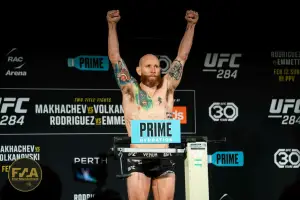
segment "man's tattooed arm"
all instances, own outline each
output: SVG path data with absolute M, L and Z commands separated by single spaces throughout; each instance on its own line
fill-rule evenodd
M 108 53 L 109 59 L 112 65 L 117 83 L 122 91 L 123 92 L 126 87 L 124 86 L 129 86 L 134 80 L 130 75 L 130 74 L 125 63 L 121 57 L 120 55 L 119 48 L 119 42 L 118 40 L 116 23 L 109 23 L 108 26 L 109 27 L 108 34 Z
M 181 79 L 183 71 L 183 65 L 180 61 L 176 59 L 172 64 L 168 72 L 168 74 L 170 77 L 171 78 L 177 81 L 179 81 Z
M 124 86 L 130 85 L 128 84 L 133 83 L 137 81 L 131 76 L 127 67 L 123 59 L 119 59 L 117 63 L 113 63 L 113 67 L 116 81 L 120 88 L 120 89 L 124 90 Z
M 182 39 L 179 47 L 177 56 L 173 63 L 172 63 L 170 68 L 167 73 L 166 78 L 168 79 L 168 83 L 169 89 L 175 89 L 179 84 L 181 80 L 183 71 L 183 68 L 190 52 L 192 45 L 194 36 L 195 24 L 188 23 L 186 27 L 186 30 Z
M 173 90 L 174 89 L 178 86 L 181 80 L 183 72 L 184 62 L 179 60 L 180 59 L 175 59 L 171 65 L 166 76 L 165 76 L 168 82 L 168 88 Z

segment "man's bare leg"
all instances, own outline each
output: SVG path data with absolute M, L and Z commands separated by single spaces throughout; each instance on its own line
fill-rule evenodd
M 146 176 L 142 173 L 136 172 L 132 172 L 130 177 L 127 178 L 127 191 L 129 200 L 147 200 L 149 194 L 151 182 L 151 178 L 150 178 Z
M 167 174 L 159 177 L 153 180 L 152 185 L 153 192 L 154 198 L 156 200 L 172 200 L 174 199 L 175 187 L 175 174 L 173 173 L 169 173 Z

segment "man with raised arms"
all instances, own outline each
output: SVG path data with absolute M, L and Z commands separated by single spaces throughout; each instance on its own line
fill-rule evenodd
M 114 71 L 116 80 L 122 93 L 122 103 L 124 114 L 125 122 L 129 138 L 131 135 L 131 120 L 164 120 L 171 119 L 174 99 L 174 92 L 181 80 L 183 72 L 183 68 L 187 59 L 192 46 L 194 35 L 195 26 L 198 20 L 198 13 L 191 10 L 187 11 L 185 17 L 187 24 L 185 32 L 179 47 L 177 57 L 173 62 L 165 75 L 161 77 L 160 63 L 157 57 L 151 54 L 147 54 L 141 57 L 136 69 L 137 73 L 140 77 L 140 84 L 135 78 L 131 76 L 127 67 L 119 52 L 119 45 L 117 33 L 117 24 L 121 17 L 119 10 L 112 10 L 107 12 L 108 32 L 108 55 Z M 128 171 L 132 174 L 127 179 L 127 188 L 129 200 L 148 200 L 151 182 L 155 200 L 171 200 L 174 198 L 175 186 L 175 175 L 174 168 L 175 163 L 168 159 L 155 159 L 147 158 L 140 160 L 133 157 L 128 160 Z M 168 148 L 168 144 L 131 144 L 130 148 Z

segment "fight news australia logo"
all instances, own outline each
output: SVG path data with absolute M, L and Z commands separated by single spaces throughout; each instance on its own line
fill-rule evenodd
M 26 68 L 26 64 L 25 60 L 23 56 L 17 48 L 13 48 L 8 51 L 5 56 L 4 65 L 5 69 L 7 69 L 5 72 L 5 76 L 27 76 L 27 72 L 25 68 Z
M 30 101 L 30 98 L 20 97 L 19 98 L 15 97 L 0 97 L 0 126 L 8 126 L 23 125 L 25 120 L 25 115 L 27 114 L 27 110 L 24 105 L 25 103 Z
M 216 78 L 219 79 L 236 79 L 237 77 L 238 71 L 240 67 L 240 60 L 242 56 L 242 54 L 238 53 L 207 53 L 205 57 L 204 63 L 204 67 L 202 71 L 205 72 L 216 73 Z
M 239 111 L 237 106 L 232 102 L 214 102 L 209 108 L 209 115 L 212 120 L 216 122 L 231 122 L 235 121 L 239 114 Z
M 300 166 L 300 151 L 297 149 L 279 149 L 275 152 L 274 157 L 274 162 L 277 166 L 279 168 L 299 168 Z
M 74 58 L 68 58 L 67 62 L 69 67 L 75 68 L 81 71 L 108 71 L 109 69 L 109 61 L 108 56 L 93 56 L 85 55 L 81 55 Z
M 279 119 L 280 119 L 281 123 L 281 125 L 293 125 L 300 124 L 300 99 L 272 99 L 270 106 L 268 118 Z
M 29 192 L 37 188 L 40 184 L 42 180 L 42 170 L 39 164 L 35 161 L 31 159 L 27 158 L 23 158 L 17 160 L 12 163 L 9 169 L 8 178 L 10 183 L 15 189 L 20 191 L 23 192 Z

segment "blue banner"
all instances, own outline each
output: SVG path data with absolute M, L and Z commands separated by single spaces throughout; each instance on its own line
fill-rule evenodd
M 181 143 L 181 137 L 180 120 L 132 120 L 131 123 L 131 143 L 134 144 L 162 144 Z
M 244 166 L 244 156 L 243 152 L 239 151 L 235 152 L 216 152 L 213 154 L 209 156 L 209 163 L 211 163 L 219 167 L 239 167 Z
M 107 56 L 86 56 L 82 55 L 75 58 L 68 58 L 68 67 L 74 67 L 79 70 L 84 71 L 108 71 L 109 69 L 109 61 Z

